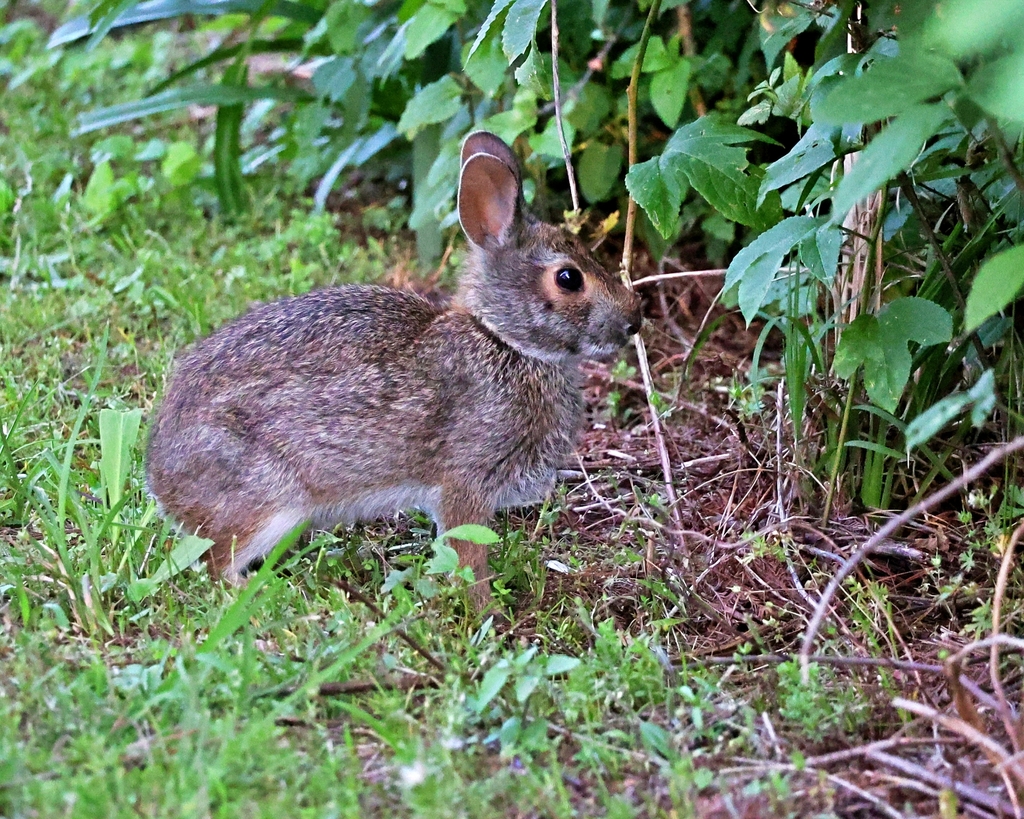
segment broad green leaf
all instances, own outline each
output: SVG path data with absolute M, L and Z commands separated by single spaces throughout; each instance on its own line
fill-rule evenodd
M 898 298 L 881 309 L 878 316 L 862 315 L 843 331 L 833 362 L 834 371 L 842 378 L 849 379 L 859 366 L 863 365 L 865 389 L 873 403 L 889 412 L 894 412 L 911 374 L 912 360 L 907 344 L 912 341 L 924 346 L 948 342 L 952 334 L 952 320 L 948 312 L 938 305 L 921 297 Z
M 969 98 L 993 115 L 1020 123 L 1024 122 L 1024 84 L 1021 79 L 1024 75 L 1024 46 L 1017 50 L 981 68 L 971 79 L 968 89 Z
M 501 661 L 486 672 L 481 682 L 474 701 L 473 706 L 476 713 L 482 713 L 488 704 L 499 694 L 511 675 L 512 668 L 506 661 Z
M 997 313 L 1015 300 L 1021 293 L 1024 286 L 1024 246 L 1019 246 L 999 253 L 986 260 L 977 273 L 966 301 L 964 328 L 966 332 L 973 332 L 987 319 Z
M 414 60 L 420 57 L 427 47 L 440 38 L 465 11 L 465 5 L 461 2 L 444 6 L 427 1 L 411 19 L 407 30 L 404 51 L 406 60 Z
M 312 78 L 312 84 L 320 96 L 336 103 L 342 99 L 358 78 L 353 58 L 349 57 L 331 57 L 320 64 L 316 69 Z
M 407 104 L 398 124 L 398 130 L 410 138 L 425 125 L 447 121 L 458 111 L 461 101 L 461 90 L 457 82 L 449 74 L 440 79 L 423 87 Z
M 763 230 L 769 227 L 781 218 L 781 207 L 777 198 L 769 198 L 761 209 L 755 206 L 760 180 L 747 171 L 749 164 L 746 157 L 746 149 L 737 146 L 750 141 L 774 141 L 754 131 L 730 124 L 710 114 L 678 129 L 669 140 L 663 153 L 662 168 L 668 163 L 671 168 L 686 175 L 691 185 L 717 210 L 728 219 Z
M 427 563 L 425 569 L 425 574 L 429 575 L 440 574 L 449 574 L 456 571 L 459 565 L 458 554 L 455 549 L 442 542 L 434 544 L 434 556 Z
M 466 540 L 477 544 L 488 545 L 499 542 L 500 538 L 493 530 L 488 527 L 477 524 L 463 524 L 445 532 L 442 537 L 445 539 L 457 539 Z
M 873 122 L 901 114 L 909 108 L 937 97 L 961 84 L 962 78 L 954 62 L 944 55 L 914 49 L 892 58 L 878 57 L 863 74 L 845 78 L 837 84 L 814 110 L 815 118 L 821 122 L 837 124 Z
M 548 0 L 515 0 L 508 12 L 503 29 L 502 42 L 504 52 L 510 63 L 522 55 L 534 40 L 540 16 Z
M 668 128 L 675 128 L 681 115 L 687 97 L 691 68 L 690 63 L 685 57 L 679 59 L 669 67 L 655 74 L 651 81 L 651 102 L 657 114 Z
M 739 306 L 748 326 L 760 309 L 775 277 L 787 255 L 806 238 L 813 235 L 822 223 L 820 219 L 793 215 L 761 234 L 735 256 L 727 271 L 723 287 L 726 291 L 735 284 L 739 285 Z
M 117 194 L 114 188 L 115 178 L 109 161 L 104 161 L 94 168 L 83 194 L 83 204 L 90 213 L 98 217 L 105 217 L 114 211 L 119 203 Z
M 812 235 L 805 238 L 800 246 L 800 253 L 801 259 L 811 272 L 813 276 L 826 285 L 831 286 L 837 272 L 843 237 L 839 224 L 829 222 L 819 227 Z
M 654 226 L 663 237 L 667 239 L 674 235 L 678 227 L 678 216 L 684 193 L 684 188 L 680 181 L 684 178 L 682 174 L 673 169 L 670 158 L 663 155 L 632 166 L 626 176 L 625 183 L 630 195 L 647 214 Z
M 113 508 L 120 502 L 128 476 L 132 451 L 136 443 L 142 416 L 142 410 L 137 408 L 125 411 L 120 411 L 107 408 L 100 410 L 99 417 L 100 447 L 100 456 L 99 469 L 108 508 Z
M 645 52 L 642 73 L 650 73 L 659 72 L 672 66 L 673 57 L 660 36 L 655 35 L 650 38 Z M 612 79 L 622 79 L 630 77 L 639 51 L 639 43 L 637 42 L 621 54 L 612 65 L 609 72 Z
M 961 57 L 982 53 L 998 47 L 1007 40 L 1007 34 L 1024 31 L 1024 5 L 1018 0 L 958 0 L 942 5 L 942 13 L 929 14 L 924 26 L 925 43 L 936 45 L 942 51 Z
M 149 579 L 157 584 L 162 583 L 186 569 L 202 557 L 202 556 L 213 544 L 212 540 L 194 535 L 185 535 L 177 540 L 172 550 Z
M 786 14 L 767 11 L 762 13 L 760 23 L 758 27 L 761 47 L 768 69 L 773 68 L 779 54 L 795 37 L 807 29 L 813 22 L 817 11 L 791 3 L 766 6 L 778 12 L 785 10 Z
M 620 177 L 623 160 L 623 151 L 620 145 L 608 145 L 595 141 L 590 141 L 580 156 L 579 165 L 579 180 L 584 197 L 591 203 L 601 201 L 607 197 Z
M 813 123 L 789 153 L 767 167 L 765 175 L 761 183 L 758 195 L 758 205 L 763 201 L 768 192 L 779 189 L 791 183 L 804 178 L 836 158 L 835 142 L 838 138 L 839 128 L 824 126 Z
M 220 84 L 212 85 L 203 84 L 165 91 L 137 101 L 94 110 L 81 115 L 75 134 L 79 135 L 103 128 L 155 114 L 178 109 L 194 104 L 223 106 L 243 104 L 263 99 L 276 99 L 284 101 L 302 101 L 310 99 L 308 94 L 294 88 L 271 86 L 236 86 Z
M 275 0 L 268 6 L 266 0 L 153 0 L 143 2 L 121 13 L 110 27 L 116 28 L 189 15 L 221 15 L 234 13 L 257 14 L 269 11 L 269 16 L 278 16 L 312 25 L 319 20 L 321 13 L 311 5 L 290 0 Z M 96 29 L 85 16 L 72 20 L 56 29 L 48 42 L 48 48 L 55 48 L 88 36 Z
M 181 187 L 191 184 L 199 174 L 203 160 L 191 144 L 183 141 L 177 141 L 169 145 L 161 164 L 161 171 L 172 187 Z
M 545 668 L 545 673 L 548 677 L 567 673 L 573 670 L 582 663 L 578 658 L 566 655 L 558 654 L 548 656 Z
M 920 152 L 925 142 L 940 129 L 952 114 L 944 104 L 912 108 L 890 122 L 870 143 L 858 157 L 853 167 L 843 178 L 833 198 L 833 221 L 840 222 L 853 206 L 883 186 L 898 173 L 910 167 Z

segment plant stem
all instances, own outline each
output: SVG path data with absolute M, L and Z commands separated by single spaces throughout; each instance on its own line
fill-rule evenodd
M 653 432 L 665 483 L 666 501 L 673 526 L 669 535 L 681 554 L 684 564 L 688 562 L 688 551 L 681 533 L 683 529 L 672 474 L 672 466 L 658 410 L 653 400 L 654 387 L 645 345 L 639 332 L 633 339 L 643 380 Z M 653 0 L 643 30 L 627 93 L 628 111 L 628 164 L 630 168 L 637 162 L 637 100 L 639 79 L 654 20 L 657 16 L 660 8 L 660 0 Z M 628 198 L 623 251 L 620 273 L 625 284 L 632 288 L 632 270 L 633 250 L 637 205 L 633 197 Z M 654 541 L 649 541 L 645 555 L 646 567 L 655 566 Z
M 857 379 L 855 375 L 849 386 L 835 454 L 830 472 L 828 490 L 821 522 L 822 527 L 827 525 L 832 505 L 837 488 L 838 474 L 850 420 L 853 405 Z
M 556 125 L 565 162 L 574 213 L 580 211 L 580 205 L 578 191 L 569 148 L 564 131 L 558 59 L 560 35 L 558 24 L 557 5 L 557 0 L 550 0 L 551 28 L 551 42 L 553 85 Z
M 1010 149 L 1003 134 L 994 119 L 988 117 L 986 124 L 996 144 L 997 152 L 1016 188 L 1024 195 L 1024 175 L 1014 162 L 1014 154 Z

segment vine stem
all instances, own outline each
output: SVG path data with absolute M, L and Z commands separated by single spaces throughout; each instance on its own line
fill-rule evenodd
M 576 180 L 571 160 L 571 155 L 564 131 L 560 80 L 559 73 L 559 54 L 560 34 L 558 24 L 558 15 L 557 0 L 550 0 L 551 28 L 551 43 L 553 86 L 556 124 L 560 142 L 564 157 L 574 214 L 581 210 Z
M 659 412 L 654 400 L 655 391 L 645 344 L 640 333 L 633 338 L 642 377 L 657 450 L 665 484 L 666 502 L 673 526 L 669 532 L 673 544 L 679 551 L 684 562 L 688 562 L 688 552 L 682 535 L 683 527 L 678 508 L 678 500 L 673 481 L 671 460 L 668 450 Z M 642 67 L 653 24 L 660 10 L 660 0 L 653 0 L 646 19 L 627 91 L 628 121 L 628 166 L 632 167 L 637 161 L 637 108 L 638 86 Z M 630 196 L 628 200 L 622 259 L 620 271 L 624 283 L 632 289 L 633 245 L 637 212 L 637 202 Z M 649 540 L 644 559 L 648 568 L 655 566 L 654 542 Z

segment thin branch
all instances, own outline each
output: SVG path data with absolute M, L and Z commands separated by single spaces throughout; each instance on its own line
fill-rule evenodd
M 679 279 L 709 277 L 720 277 L 726 273 L 727 269 L 706 269 L 708 270 L 670 272 L 643 277 L 632 282 L 634 288 L 644 285 L 668 280 Z
M 1014 715 L 1006 696 L 999 668 L 999 645 L 993 641 L 990 651 L 990 675 L 994 693 L 999 703 L 998 712 L 1011 743 L 1015 754 L 1020 754 L 1024 743 L 1019 715 Z M 1010 572 L 1015 563 L 1015 555 L 1017 546 L 1024 534 L 1024 521 L 1014 531 L 1008 541 L 1004 543 L 1004 552 L 1002 558 L 992 601 L 992 637 L 996 638 L 1000 633 L 1002 622 L 1002 607 Z
M 993 466 L 1012 454 L 1024 448 L 1024 434 L 993 449 L 988 455 L 958 478 L 933 494 L 925 498 L 888 522 L 848 557 L 827 586 L 820 599 L 805 633 L 800 652 L 802 675 L 806 683 L 812 648 L 832 600 L 840 585 L 845 581 L 867 556 L 873 553 L 878 544 L 887 539 L 903 526 L 922 513 L 932 509 L 983 475 Z
M 553 88 L 556 125 L 564 157 L 574 212 L 579 212 L 580 206 L 576 180 L 572 165 L 570 152 L 564 132 L 560 81 L 558 60 L 560 35 L 558 25 L 557 0 L 550 0 Z

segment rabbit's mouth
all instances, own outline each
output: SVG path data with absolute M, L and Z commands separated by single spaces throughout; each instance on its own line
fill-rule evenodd
M 583 357 L 589 360 L 606 363 L 615 359 L 627 340 L 623 339 L 621 342 L 615 343 L 611 342 L 600 344 L 589 344 L 585 345 L 582 351 Z

